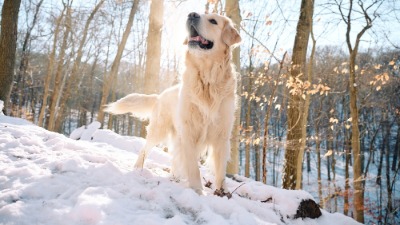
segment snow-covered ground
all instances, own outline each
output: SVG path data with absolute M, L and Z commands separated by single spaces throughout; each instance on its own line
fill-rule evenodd
M 178 225 L 183 224 L 240 224 L 249 225 L 253 224 L 336 225 L 354 225 L 359 224 L 352 219 L 339 213 L 332 214 L 322 210 L 322 216 L 317 219 L 294 219 L 298 205 L 304 199 L 313 198 L 310 194 L 304 191 L 289 191 L 280 189 L 240 177 L 243 183 L 227 178 L 228 190 L 234 193 L 231 199 L 213 196 L 213 186 L 205 189 L 205 195 L 200 196 L 190 189 L 185 187 L 185 183 L 172 179 L 169 173 L 170 156 L 161 149 L 154 148 L 142 171 L 133 169 L 137 154 L 144 142 L 142 138 L 121 136 L 109 130 L 98 129 L 99 123 L 92 123 L 87 129 L 81 128 L 72 133 L 70 138 L 46 130 L 21 119 L 0 115 L 0 224 L 30 225 L 35 224 L 57 225 L 72 224 L 108 224 L 112 225 L 133 224 L 147 225 L 158 224 Z M 212 175 L 202 166 L 201 171 L 205 181 L 212 180 Z

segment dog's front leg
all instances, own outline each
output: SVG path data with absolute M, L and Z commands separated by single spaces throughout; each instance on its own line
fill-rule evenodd
M 217 190 L 222 190 L 222 189 L 226 191 L 225 179 L 226 173 L 227 160 L 229 159 L 230 148 L 230 144 L 229 139 L 224 139 L 216 141 L 212 144 L 213 151 L 212 149 L 212 158 L 214 166 L 215 180 L 215 185 Z
M 186 171 L 186 175 L 188 182 L 189 187 L 196 191 L 198 194 L 202 194 L 203 192 L 201 180 L 199 167 L 198 164 L 198 150 L 196 144 L 191 141 L 190 138 L 183 138 L 181 144 L 182 142 L 182 147 L 181 149 L 183 157 L 182 163 L 184 164 L 184 168 Z

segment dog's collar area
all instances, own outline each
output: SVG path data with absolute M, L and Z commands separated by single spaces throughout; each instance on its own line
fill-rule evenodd
M 189 42 L 188 40 L 189 46 L 194 47 L 198 46 L 202 49 L 203 49 L 207 50 L 212 48 L 213 46 L 213 42 L 209 40 L 206 39 L 199 34 L 193 25 L 191 25 L 189 29 Z

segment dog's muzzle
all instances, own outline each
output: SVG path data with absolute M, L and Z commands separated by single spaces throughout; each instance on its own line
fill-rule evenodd
M 196 48 L 198 47 L 205 50 L 211 49 L 213 46 L 213 42 L 209 40 L 208 40 L 199 34 L 198 29 L 199 24 L 201 19 L 200 15 L 194 12 L 193 12 L 188 15 L 187 24 L 186 24 L 189 36 L 188 39 L 188 43 L 189 47 Z

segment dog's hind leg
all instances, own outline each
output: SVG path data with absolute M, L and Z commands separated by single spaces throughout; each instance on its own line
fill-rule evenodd
M 151 117 L 147 130 L 146 142 L 139 154 L 134 168 L 143 168 L 144 163 L 152 148 L 161 143 L 167 139 L 168 135 L 171 131 L 169 130 L 171 126 L 170 127 L 168 116 L 164 115 L 160 107 L 156 105 Z
M 144 165 L 145 160 L 150 152 L 150 151 L 156 144 L 157 143 L 147 140 L 145 145 L 141 150 L 139 154 L 136 162 L 134 167 L 138 169 L 142 169 Z
M 139 169 L 143 168 L 144 164 L 144 163 L 152 148 L 154 147 L 162 141 L 162 137 L 160 131 L 156 128 L 159 124 L 157 119 L 153 119 L 155 120 L 150 120 L 150 122 L 147 128 L 147 131 L 146 142 L 144 146 L 139 153 L 138 158 L 135 164 L 135 168 L 139 168 Z

